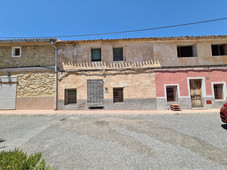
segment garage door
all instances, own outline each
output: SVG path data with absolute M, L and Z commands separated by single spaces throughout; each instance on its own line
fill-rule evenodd
M 17 77 L 13 77 L 3 76 L 2 78 L 1 76 L 0 93 L 0 108 L 1 110 L 6 109 L 15 109 L 16 105 L 16 91 L 17 81 Z

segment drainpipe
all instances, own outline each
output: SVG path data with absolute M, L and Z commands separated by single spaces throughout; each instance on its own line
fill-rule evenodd
M 58 68 L 57 53 L 58 51 L 56 45 L 55 48 L 55 108 L 54 109 L 55 111 L 58 110 Z
M 54 109 L 55 111 L 58 110 L 58 68 L 57 53 L 58 51 L 56 46 L 55 46 L 53 41 L 52 40 L 51 44 L 55 49 L 55 102 Z

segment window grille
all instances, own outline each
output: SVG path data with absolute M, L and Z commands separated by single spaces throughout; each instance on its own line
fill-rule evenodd
M 219 100 L 217 99 L 223 99 L 223 84 L 214 84 L 214 95 L 215 99 Z
M 114 88 L 113 91 L 113 102 L 115 103 L 119 102 L 123 102 L 123 88 Z
M 76 103 L 77 103 L 77 93 L 76 89 L 65 89 L 65 104 Z

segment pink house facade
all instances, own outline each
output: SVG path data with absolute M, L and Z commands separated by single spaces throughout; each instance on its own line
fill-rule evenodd
M 180 104 L 183 109 L 190 109 L 194 107 L 214 108 L 221 107 L 222 104 L 226 102 L 226 92 L 227 72 L 227 68 L 221 67 L 223 68 L 208 67 L 210 68 L 196 68 L 186 69 L 164 70 L 156 71 L 155 75 L 157 103 L 157 109 L 169 109 L 171 104 L 176 103 Z

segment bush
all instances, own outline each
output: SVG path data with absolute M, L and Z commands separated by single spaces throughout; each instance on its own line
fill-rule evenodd
M 0 169 L 7 169 L 12 170 L 10 169 L 21 170 L 47 170 L 51 168 L 47 167 L 44 159 L 41 160 L 42 153 L 35 153 L 34 155 L 30 155 L 29 158 L 26 153 L 25 154 L 22 150 L 16 149 L 12 151 L 11 150 L 7 151 L 1 151 L 0 154 Z

